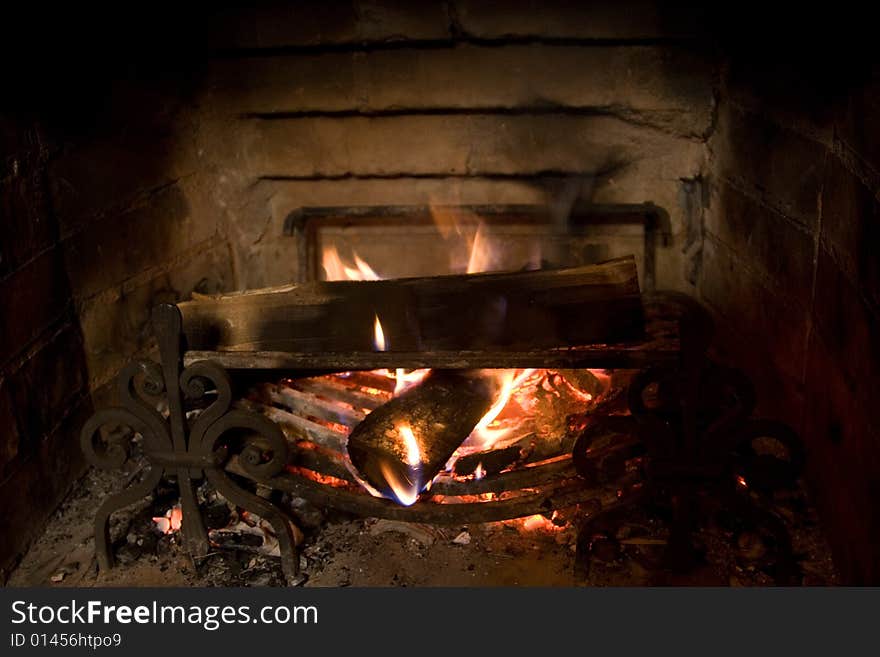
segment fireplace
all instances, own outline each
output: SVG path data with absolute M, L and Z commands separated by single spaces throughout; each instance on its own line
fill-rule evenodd
M 590 434 L 590 417 L 630 418 L 637 391 L 661 405 L 682 391 L 644 373 L 661 360 L 651 355 L 575 361 L 467 357 L 443 361 L 436 353 L 396 360 L 398 333 L 378 312 L 351 330 L 366 335 L 374 361 L 335 362 L 323 352 L 271 349 L 274 357 L 250 361 L 193 339 L 187 311 L 222 294 L 328 283 L 331 279 L 429 277 L 505 271 L 524 281 L 537 272 L 570 271 L 631 257 L 650 339 L 685 317 L 716 327 L 707 347 L 716 389 L 755 399 L 750 416 L 778 423 L 751 427 L 778 439 L 792 471 L 773 471 L 789 492 L 770 487 L 771 511 L 787 525 L 787 539 L 760 520 L 706 523 L 698 509 L 683 510 L 705 553 L 732 563 L 721 583 L 876 583 L 876 420 L 871 414 L 876 365 L 877 277 L 869 246 L 876 218 L 875 91 L 870 72 L 844 51 L 818 63 L 809 44 L 765 28 L 743 49 L 750 24 L 727 14 L 649 3 L 540 3 L 427 2 L 418 13 L 402 2 L 361 0 L 330 8 L 311 2 L 181 13 L 172 29 L 148 17 L 123 40 L 81 25 L 96 46 L 52 66 L 24 63 L 12 83 L 18 91 L 0 113 L 4 238 L 0 263 L 0 365 L 0 520 L 10 531 L 0 541 L 2 576 L 21 583 L 54 558 L 65 532 L 80 542 L 81 564 L 59 579 L 91 578 L 91 520 L 69 528 L 86 492 L 111 484 L 86 466 L 77 437 L 93 413 L 120 404 L 119 376 L 143 358 L 162 363 L 162 351 L 183 335 L 182 367 L 210 357 L 225 368 L 236 408 L 273 422 L 288 444 L 305 431 L 314 446 L 347 432 L 431 369 L 503 368 L 513 378 L 491 380 L 526 405 L 543 389 L 547 415 L 530 415 L 554 426 L 558 452 L 516 431 L 488 452 L 462 450 L 422 495 L 458 497 L 466 507 L 445 531 L 427 512 L 406 528 L 396 524 L 421 507 L 369 495 L 368 486 L 327 451 L 299 449 L 285 466 L 300 477 L 284 490 L 231 471 L 251 497 L 239 505 L 229 489 L 181 485 L 203 462 L 165 460 L 166 475 L 131 500 L 143 513 L 113 522 L 107 546 L 135 565 L 152 554 L 185 536 L 187 494 L 202 511 L 211 545 L 282 554 L 268 505 L 282 504 L 301 521 L 290 537 L 305 557 L 285 567 L 314 575 L 315 549 L 339 528 L 307 520 L 315 511 L 366 527 L 435 543 L 439 531 L 457 547 L 484 531 L 528 537 L 529 522 L 594 584 L 638 552 L 651 564 L 671 535 L 647 527 L 675 525 L 669 508 L 633 507 L 588 523 L 591 498 L 578 483 L 576 496 L 498 516 L 471 515 L 479 502 L 509 500 L 514 489 L 553 498 L 543 487 L 601 477 L 626 502 L 652 480 L 643 446 L 627 442 L 623 425 Z M 760 474 L 729 455 L 704 457 L 740 497 L 758 496 Z M 582 458 L 607 446 L 606 436 L 627 458 L 610 458 L 597 470 Z M 182 326 L 150 320 L 156 307 L 183 309 Z M 698 331 L 669 348 L 676 358 L 702 335 Z M 491 428 L 519 427 L 511 406 Z M 151 396 L 160 417 L 176 413 L 166 398 Z M 177 409 L 194 424 L 204 407 Z M 600 342 L 633 345 L 632 334 Z M 781 556 L 789 579 L 774 579 Z M 166 47 L 157 54 L 156 34 L 167 34 Z M 43 579 L 66 571 L 61 559 Z M 155 373 L 139 369 L 138 386 Z

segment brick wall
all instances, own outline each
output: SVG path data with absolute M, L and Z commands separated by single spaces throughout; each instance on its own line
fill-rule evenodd
M 717 129 L 711 139 L 711 194 L 705 211 L 700 288 L 701 297 L 718 316 L 721 330 L 719 353 L 748 370 L 757 385 L 763 413 L 787 419 L 807 441 L 808 478 L 838 565 L 847 582 L 876 584 L 880 579 L 880 559 L 875 547 L 880 541 L 880 417 L 875 403 L 880 359 L 880 267 L 874 250 L 880 233 L 878 194 L 880 190 L 879 86 L 874 72 L 864 69 L 864 59 L 845 49 L 835 56 L 808 54 L 815 44 L 806 39 L 785 53 L 756 46 L 762 58 L 733 57 L 722 78 Z
M 341 4 L 301 2 L 285 11 L 270 7 L 221 13 L 211 24 L 211 44 L 220 55 L 210 62 L 203 103 L 213 122 L 204 146 L 220 164 L 223 193 L 228 199 L 239 284 L 250 288 L 294 280 L 298 270 L 293 247 L 283 235 L 284 218 L 297 207 L 422 204 L 553 204 L 567 180 L 584 179 L 583 200 L 604 203 L 654 203 L 669 213 L 672 232 L 678 237 L 688 231 L 681 188 L 702 174 L 706 138 L 713 121 L 714 64 L 697 39 L 693 12 L 661 10 L 654 3 L 490 2 L 431 0 L 414 5 L 393 0 L 358 0 Z M 684 254 L 678 242 L 664 246 L 658 258 L 658 287 L 688 288 Z
M 5 528 L 0 537 L 0 582 L 11 557 L 38 531 L 45 516 L 52 511 L 74 477 L 82 471 L 83 464 L 72 436 L 89 406 L 86 369 L 82 339 L 58 237 L 57 224 L 52 220 L 46 168 L 52 146 L 44 132 L 32 122 L 0 118 L 0 149 L 5 157 L 0 162 L 0 216 L 4 228 L 0 247 L 0 395 L 0 523 Z M 30 522 L 31 515 L 37 515 L 37 523 Z
M 77 14 L 60 20 L 55 35 L 31 15 L 13 22 L 19 35 L 3 35 L 3 60 L 16 62 L 0 103 L 0 527 L 0 583 L 17 557 L 39 530 L 85 467 L 79 448 L 78 432 L 95 405 L 112 402 L 109 384 L 124 362 L 151 351 L 151 332 L 147 322 L 150 309 L 157 301 L 185 298 L 195 289 L 218 290 L 233 286 L 223 210 L 211 193 L 211 166 L 197 152 L 198 117 L 189 88 L 193 68 L 180 77 L 168 76 L 135 59 L 118 34 Z M 29 46 L 64 55 L 59 59 L 27 57 Z

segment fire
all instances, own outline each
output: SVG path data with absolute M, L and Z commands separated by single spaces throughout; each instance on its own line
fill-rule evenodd
M 395 389 L 393 393 L 395 397 L 408 389 L 418 384 L 430 373 L 430 369 L 421 369 L 408 371 L 402 368 L 397 368 L 393 374 L 388 371 L 388 376 L 395 379 Z
M 540 268 L 541 260 L 540 244 L 535 243 L 525 261 L 511 262 L 509 256 L 492 237 L 491 231 L 488 225 L 479 215 L 464 209 L 432 204 L 430 208 L 430 213 L 440 236 L 447 244 L 450 256 L 449 273 L 465 272 L 470 274 L 496 271 Z
M 381 351 L 383 352 L 387 350 L 387 344 L 381 322 L 377 314 L 375 315 L 374 328 L 374 346 L 377 351 Z
M 421 461 L 421 455 L 419 446 L 412 429 L 409 425 L 404 424 L 397 427 L 397 431 L 402 438 L 406 448 L 407 462 L 410 466 L 416 467 L 420 465 Z
M 345 262 L 340 256 L 335 246 L 325 247 L 322 256 L 322 264 L 328 281 L 349 280 L 381 280 L 381 278 L 372 268 L 355 253 L 353 256 L 354 264 L 353 266 Z
M 495 426 L 493 424 L 509 402 L 515 390 L 527 380 L 537 370 L 531 369 L 523 370 L 500 370 L 493 373 L 499 386 L 499 391 L 494 403 L 487 413 L 480 420 L 464 444 L 469 448 L 488 449 L 501 440 L 509 436 L 515 428 L 508 427 L 504 428 Z
M 151 518 L 156 525 L 156 528 L 163 534 L 170 534 L 179 531 L 182 525 L 182 508 L 178 505 L 176 505 L 166 512 L 165 516 Z
M 410 506 L 416 502 L 420 491 L 420 487 L 418 481 L 413 481 L 404 475 L 400 475 L 393 467 L 388 464 L 383 462 L 380 466 L 381 471 L 395 498 L 399 503 L 405 506 Z
M 398 368 L 394 371 L 388 370 L 380 370 L 379 372 L 395 380 L 394 396 L 399 395 L 407 389 L 421 382 L 430 371 L 429 369 L 423 369 L 408 371 L 403 368 Z M 389 344 L 380 320 L 378 315 L 374 315 L 374 348 L 378 351 L 387 351 Z
M 423 487 L 418 470 L 421 463 L 421 454 L 418 442 L 412 429 L 408 424 L 400 424 L 396 429 L 403 442 L 406 452 L 406 462 L 410 467 L 409 474 L 403 474 L 389 464 L 384 462 L 379 465 L 384 478 L 391 490 L 395 499 L 404 506 L 409 506 L 415 503 Z
M 515 434 L 522 426 L 530 408 L 515 397 L 518 390 L 534 383 L 539 383 L 547 371 L 531 369 L 506 370 L 485 370 L 486 374 L 494 378 L 498 392 L 492 405 L 447 465 L 451 467 L 460 455 L 489 449 L 507 439 L 519 439 Z M 431 213 L 441 238 L 448 243 L 450 256 L 449 272 L 455 273 L 465 271 L 470 274 L 503 270 L 502 252 L 497 242 L 493 243 L 491 232 L 483 220 L 474 213 L 431 205 Z M 406 452 L 406 461 L 411 470 L 408 476 L 386 462 L 379 466 L 394 496 L 401 504 L 412 505 L 422 490 L 432 482 L 420 482 L 418 469 L 421 459 L 419 444 L 411 426 L 404 424 L 396 427 Z M 354 251 L 349 260 L 344 260 L 334 245 L 323 249 L 322 264 L 328 281 L 341 280 L 370 281 L 382 279 L 378 273 Z M 374 373 L 394 379 L 394 396 L 421 382 L 430 372 L 429 368 L 409 371 L 399 368 L 395 370 L 378 370 Z M 383 326 L 378 314 L 374 314 L 373 331 L 373 348 L 383 353 L 388 350 L 393 339 Z M 592 402 L 592 395 L 582 391 L 565 381 L 571 396 L 583 402 Z M 540 268 L 540 254 L 537 244 L 524 267 L 531 269 Z M 481 462 L 472 474 L 478 480 L 486 474 Z M 362 482 L 373 495 L 380 494 Z M 504 417 L 505 409 L 512 409 Z

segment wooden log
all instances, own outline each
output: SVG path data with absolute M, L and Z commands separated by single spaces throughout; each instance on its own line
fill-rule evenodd
M 404 504 L 412 504 L 423 487 L 439 473 L 452 455 L 491 407 L 499 390 L 496 376 L 479 371 L 458 372 L 435 370 L 419 384 L 370 413 L 349 435 L 348 452 L 353 464 L 364 479 L 379 492 Z
M 309 379 L 298 379 L 291 384 L 295 389 L 329 399 L 342 401 L 356 408 L 372 410 L 380 406 L 391 398 L 391 392 L 378 395 L 370 394 L 335 377 L 320 377 Z
M 360 410 L 345 403 L 330 401 L 317 396 L 310 392 L 300 391 L 281 385 L 267 384 L 261 389 L 262 394 L 266 395 L 271 403 L 306 418 L 313 417 L 344 426 L 349 429 L 353 428 L 365 418 L 366 414 Z
M 297 442 L 304 440 L 334 451 L 343 452 L 345 448 L 346 438 L 345 433 L 340 432 L 281 409 L 261 404 L 257 407 L 253 404 L 242 404 L 261 413 L 274 422 L 279 425 L 286 437 Z
M 644 337 L 644 320 L 634 258 L 626 257 L 597 265 L 545 271 L 448 276 L 378 281 L 315 282 L 289 287 L 284 290 L 203 298 L 180 304 L 188 350 L 232 352 L 273 351 L 306 354 L 374 352 L 374 322 L 380 318 L 389 352 L 424 352 L 459 350 L 506 351 L 634 341 Z

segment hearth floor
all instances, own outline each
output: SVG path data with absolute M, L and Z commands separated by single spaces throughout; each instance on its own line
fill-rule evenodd
M 758 537 L 735 540 L 719 528 L 703 528 L 697 536 L 707 555 L 705 563 L 686 576 L 645 569 L 645 563 L 658 554 L 664 543 L 664 526 L 635 512 L 618 534 L 629 550 L 626 557 L 594 558 L 587 580 L 574 576 L 576 533 L 573 523 L 558 529 L 548 525 L 526 531 L 521 521 L 441 528 L 314 512 L 306 514 L 300 557 L 303 586 L 442 586 L 705 585 L 771 585 L 761 553 L 763 546 Z M 92 532 L 93 513 L 104 497 L 127 481 L 132 474 L 89 471 L 55 513 L 42 534 L 9 577 L 8 586 L 252 586 L 283 585 L 279 559 L 244 549 L 220 549 L 195 565 L 181 545 L 179 534 L 161 535 L 151 519 L 174 503 L 173 489 L 137 504 L 114 515 L 111 532 L 119 565 L 106 573 L 97 569 Z M 804 506 L 805 495 L 795 492 L 783 507 L 804 585 L 837 584 L 829 552 L 811 508 Z M 140 465 L 131 463 L 132 473 Z

